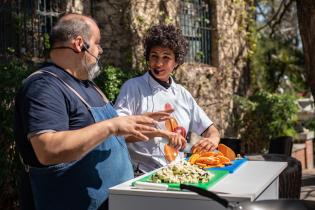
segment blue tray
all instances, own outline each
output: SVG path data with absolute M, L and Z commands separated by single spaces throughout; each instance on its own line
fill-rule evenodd
M 234 164 L 222 167 L 217 167 L 206 169 L 207 170 L 217 170 L 228 171 L 230 173 L 234 173 L 234 171 L 238 169 L 241 165 L 247 161 L 247 158 L 242 158 L 244 159 L 238 159 L 231 162 Z

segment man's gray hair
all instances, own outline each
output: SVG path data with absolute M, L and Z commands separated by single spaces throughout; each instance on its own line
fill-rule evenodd
M 64 43 L 70 41 L 70 40 L 75 38 L 80 35 L 86 42 L 91 36 L 91 29 L 85 18 L 78 15 L 74 15 L 74 17 L 70 18 L 64 18 L 65 16 L 61 17 L 56 24 L 52 29 L 50 36 L 50 45 L 52 46 L 56 43 Z

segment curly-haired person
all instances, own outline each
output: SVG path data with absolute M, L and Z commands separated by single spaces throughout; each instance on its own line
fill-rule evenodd
M 202 137 L 191 149 L 210 151 L 216 148 L 220 140 L 219 132 L 204 111 L 198 105 L 190 93 L 182 86 L 176 83 L 171 76 L 172 72 L 180 65 L 184 62 L 184 58 L 187 52 L 187 42 L 179 29 L 172 25 L 162 25 L 156 25 L 150 28 L 147 33 L 144 40 L 144 55 L 148 65 L 148 70 L 144 75 L 129 80 L 123 84 L 115 104 L 115 108 L 118 114 L 122 116 L 138 114 L 149 112 L 173 109 L 172 118 L 165 123 L 160 123 L 159 128 L 181 133 L 184 137 L 189 130 L 198 134 Z M 155 137 L 146 142 L 140 141 L 128 142 L 128 147 L 134 167 L 142 172 L 147 172 L 165 165 L 174 160 L 178 160 L 184 157 L 184 152 L 176 150 L 180 147 L 169 149 L 169 143 L 162 138 Z M 169 151 L 172 151 L 173 158 L 168 155 Z

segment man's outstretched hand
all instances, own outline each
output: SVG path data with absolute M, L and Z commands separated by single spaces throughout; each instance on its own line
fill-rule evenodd
M 152 118 L 145 116 L 139 115 L 135 115 L 133 116 L 128 116 L 118 117 L 110 119 L 112 126 L 111 124 L 112 130 L 112 134 L 115 135 L 119 136 L 124 135 L 129 135 L 133 136 L 138 139 L 146 141 L 150 139 L 142 133 L 145 132 L 155 132 L 156 130 L 155 125 L 156 127 L 157 121 Z
M 142 114 L 143 115 L 151 118 L 155 120 L 161 122 L 159 121 L 164 121 L 170 118 L 170 114 L 175 110 L 173 109 L 169 109 L 164 111 L 151 112 L 147 112 Z

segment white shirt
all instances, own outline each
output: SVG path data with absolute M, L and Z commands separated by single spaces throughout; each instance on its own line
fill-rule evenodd
M 167 89 L 162 86 L 147 72 L 142 76 L 131 79 L 124 83 L 115 104 L 115 108 L 119 116 L 135 115 L 147 112 L 163 111 L 166 103 L 170 103 L 175 110 L 171 115 L 177 120 L 178 124 L 186 129 L 187 133 L 190 131 L 194 132 L 200 135 L 213 123 L 202 109 L 198 105 L 192 96 L 183 86 L 176 84 L 171 77 L 171 86 Z M 164 144 L 169 142 L 168 141 L 160 137 L 156 137 L 146 142 L 128 143 L 128 147 L 133 164 L 141 170 L 147 172 L 168 164 L 164 157 Z M 165 129 L 164 122 L 160 122 L 157 128 Z M 184 153 L 180 152 L 177 159 L 181 159 Z

